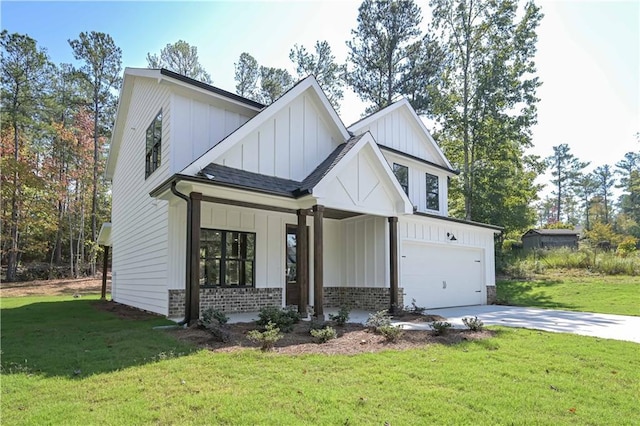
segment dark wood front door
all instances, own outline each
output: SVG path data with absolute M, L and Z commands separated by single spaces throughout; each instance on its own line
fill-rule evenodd
M 298 305 L 300 294 L 300 288 L 296 279 L 296 264 L 297 266 L 296 257 L 296 248 L 297 244 L 296 227 L 295 225 L 287 225 L 286 230 L 285 259 L 286 258 L 285 276 L 286 292 L 286 306 L 294 305 Z

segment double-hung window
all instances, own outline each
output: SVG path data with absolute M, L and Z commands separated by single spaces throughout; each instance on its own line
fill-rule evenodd
M 393 171 L 404 192 L 408 195 L 409 187 L 408 167 L 395 163 L 393 165 Z
M 439 210 L 439 180 L 438 176 L 426 173 L 426 209 L 431 210 Z
M 146 131 L 146 141 L 145 164 L 145 179 L 149 177 L 161 164 L 161 151 L 162 129 L 162 110 L 160 110 Z
M 204 287 L 253 287 L 255 276 L 255 234 L 247 232 L 201 229 L 200 268 L 200 285 Z

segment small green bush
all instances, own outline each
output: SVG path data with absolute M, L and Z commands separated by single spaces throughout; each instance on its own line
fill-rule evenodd
M 280 329 L 274 323 L 270 322 L 266 324 L 265 331 L 253 330 L 247 333 L 247 338 L 250 340 L 261 344 L 261 351 L 268 351 L 272 350 L 276 342 L 280 340 L 284 335 L 280 333 Z
M 265 327 L 270 323 L 274 323 L 279 330 L 285 333 L 291 332 L 296 324 L 301 320 L 301 316 L 296 310 L 289 308 L 282 309 L 277 307 L 269 306 L 261 309 L 259 313 L 259 318 L 257 322 L 258 325 Z
M 308 322 L 309 326 L 309 330 L 320 330 L 325 328 L 330 325 L 329 324 L 328 322 L 320 318 L 314 317 Z
M 429 325 L 432 329 L 436 335 L 443 335 L 447 333 L 448 331 L 452 326 L 452 324 L 448 322 L 444 321 L 435 321 L 429 324 Z
M 344 326 L 347 322 L 349 319 L 350 314 L 350 310 L 346 307 L 341 307 L 336 315 L 330 314 L 329 315 L 329 319 L 334 322 L 335 322 L 337 326 Z
M 385 339 L 386 341 L 391 342 L 395 342 L 399 340 L 402 335 L 403 335 L 404 331 L 401 325 L 396 326 L 390 325 L 385 325 L 377 328 L 377 333 L 381 334 Z
M 637 251 L 637 245 L 638 241 L 634 236 L 629 236 L 624 238 L 622 242 L 620 242 L 615 253 L 623 257 L 625 257 Z
M 327 326 L 327 327 L 320 329 L 313 329 L 309 332 L 313 337 L 317 339 L 319 343 L 325 343 L 333 339 L 337 338 L 337 334 L 336 330 L 331 327 Z
M 371 330 L 376 331 L 380 328 L 386 326 L 391 326 L 391 318 L 392 318 L 389 314 L 387 310 L 382 310 L 375 313 L 370 314 L 366 322 L 366 326 Z
M 463 324 L 470 330 L 475 332 L 478 331 L 482 331 L 484 328 L 484 323 L 475 316 L 474 318 L 470 318 L 470 317 L 462 319 Z
M 229 317 L 221 311 L 213 308 L 206 308 L 202 313 L 199 323 L 205 326 L 209 324 L 217 323 L 223 325 L 227 323 L 229 319 Z

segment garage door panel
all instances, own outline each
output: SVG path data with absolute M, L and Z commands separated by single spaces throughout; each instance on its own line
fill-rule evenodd
M 432 308 L 482 304 L 484 281 L 483 252 L 479 249 L 433 245 L 409 242 L 404 242 L 402 246 L 401 285 L 404 289 L 406 302 L 410 303 L 414 298 L 417 305 Z

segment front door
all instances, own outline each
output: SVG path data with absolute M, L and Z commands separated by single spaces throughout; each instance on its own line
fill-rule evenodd
M 287 225 L 286 230 L 286 240 L 285 251 L 286 267 L 285 271 L 286 299 L 286 306 L 296 305 L 297 306 L 299 302 L 300 292 L 300 288 L 297 282 L 296 254 L 297 246 L 297 238 L 296 231 L 297 227 L 294 225 Z

